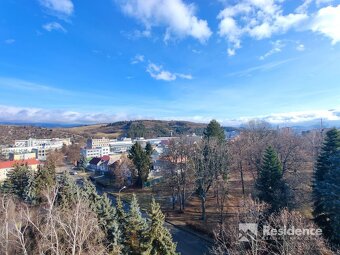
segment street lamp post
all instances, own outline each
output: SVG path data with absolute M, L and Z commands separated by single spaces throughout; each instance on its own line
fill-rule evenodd
M 120 192 L 124 189 L 126 189 L 126 186 L 123 186 L 119 191 L 118 193 L 120 198 Z

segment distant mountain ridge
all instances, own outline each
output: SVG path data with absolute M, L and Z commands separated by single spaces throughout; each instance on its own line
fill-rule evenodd
M 110 138 L 127 137 L 135 138 L 136 137 L 143 137 L 147 138 L 164 136 L 168 136 L 191 135 L 191 134 L 202 135 L 205 128 L 206 128 L 207 124 L 201 123 L 197 123 L 186 121 L 174 121 L 152 120 L 136 120 L 132 121 L 121 121 L 105 124 L 90 125 L 78 127 L 63 129 L 79 134 L 81 134 L 85 137 L 101 137 L 105 136 Z

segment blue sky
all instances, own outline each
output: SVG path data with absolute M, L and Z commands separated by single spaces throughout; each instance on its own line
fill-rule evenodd
M 239 1 L 225 0 L 198 1 L 176 0 L 104 0 L 98 2 L 75 0 L 33 0 L 29 1 L 1 0 L 0 5 L 0 121 L 83 123 L 107 122 L 130 119 L 180 119 L 207 122 L 213 117 L 226 124 L 238 124 L 251 118 L 262 118 L 274 123 L 300 122 L 323 118 L 327 120 L 340 120 L 340 1 L 324 0 L 243 0 Z

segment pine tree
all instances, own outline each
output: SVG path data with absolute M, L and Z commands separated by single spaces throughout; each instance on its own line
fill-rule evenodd
M 121 236 L 122 238 L 122 242 L 125 243 L 126 241 L 127 219 L 127 215 L 124 209 L 122 201 L 119 195 L 117 198 L 116 212 L 116 216 L 118 224 L 122 234 Z
M 339 177 L 340 173 L 340 133 L 335 129 L 331 129 L 326 134 L 325 141 L 320 154 L 317 160 L 316 167 L 314 173 L 313 188 L 314 210 L 313 212 L 315 221 L 323 231 L 323 234 L 335 244 L 340 245 L 339 231 L 339 210 L 340 212 L 339 204 L 340 198 L 339 189 L 340 182 Z
M 141 242 L 147 228 L 146 220 L 142 217 L 139 205 L 136 197 L 134 193 L 130 204 L 130 209 L 128 213 L 125 237 L 125 243 L 124 247 L 125 249 L 125 253 L 123 254 L 137 255 L 141 254 L 142 251 Z
M 69 174 L 66 172 L 59 178 L 58 182 L 59 188 L 57 203 L 62 207 L 69 208 L 76 199 L 79 188 L 76 184 L 71 178 Z
M 52 164 L 46 164 L 46 165 L 38 169 L 38 170 L 34 176 L 33 187 L 34 185 L 34 192 L 36 196 L 36 202 L 42 202 L 43 194 L 45 192 L 56 185 L 56 179 L 55 166 Z
M 143 248 L 144 250 L 142 254 L 145 255 L 174 255 L 178 254 L 176 251 L 176 243 L 172 242 L 172 237 L 168 229 L 164 228 L 164 222 L 165 218 L 160 208 L 160 205 L 153 199 L 151 204 L 150 219 L 150 224 L 146 232 L 143 243 Z
M 8 177 L 5 181 L 2 188 L 5 193 L 8 193 L 12 194 L 25 201 L 28 201 L 32 199 L 33 192 L 31 192 L 32 190 L 32 185 L 33 173 L 31 169 L 27 166 L 25 165 L 16 165 L 15 168 L 8 173 Z
M 78 165 L 80 170 L 85 171 L 88 164 L 88 162 L 87 158 L 83 155 L 81 155 L 79 162 L 79 163 Z
M 204 132 L 204 138 L 209 139 L 214 138 L 220 141 L 224 141 L 225 139 L 225 135 L 224 130 L 219 123 L 215 120 L 211 120 Z
M 117 252 L 120 248 L 121 240 L 121 231 L 120 231 L 116 216 L 116 211 L 107 195 L 105 194 L 101 196 L 100 197 L 99 207 L 97 213 L 97 214 L 101 227 L 105 230 L 109 244 L 111 249 Z
M 137 177 L 136 186 L 139 187 L 143 188 L 144 184 L 147 180 L 150 171 L 151 161 L 150 155 L 149 155 L 147 151 L 144 150 L 138 142 L 136 142 L 131 148 L 129 151 L 129 155 L 128 156 L 133 162 L 137 170 L 138 175 Z
M 323 210 L 322 214 L 326 219 L 327 224 L 322 226 L 323 232 L 326 237 L 334 244 L 338 247 L 340 247 L 340 184 L 340 149 L 335 156 L 330 159 L 330 168 L 328 172 L 324 176 L 324 180 L 319 183 L 317 187 L 317 191 L 320 197 L 320 206 L 322 206 Z
M 284 182 L 282 178 L 282 167 L 277 154 L 272 147 L 268 147 L 265 152 L 263 156 L 263 161 L 261 165 L 260 169 L 256 183 L 256 187 L 259 192 L 259 199 L 271 205 L 271 210 L 275 211 L 279 209 L 284 206 L 285 206 L 286 202 L 286 196 L 285 198 L 286 191 L 286 187 Z
M 145 147 L 145 150 L 149 156 L 151 156 L 153 152 L 153 149 L 151 143 L 148 142 Z
M 98 212 L 98 208 L 100 208 L 100 200 L 101 200 L 100 196 L 97 192 L 96 188 L 92 183 L 87 180 L 86 179 L 83 183 L 82 189 L 82 193 L 84 197 L 88 200 L 90 208 L 96 213 Z
M 82 187 L 82 195 L 89 201 L 89 205 L 92 211 L 96 213 L 101 228 L 105 231 L 107 238 L 108 243 L 111 249 L 116 252 L 120 251 L 121 233 L 117 219 L 117 214 L 115 209 L 106 194 L 102 195 L 102 196 L 97 193 L 96 188 L 91 182 L 85 180 Z

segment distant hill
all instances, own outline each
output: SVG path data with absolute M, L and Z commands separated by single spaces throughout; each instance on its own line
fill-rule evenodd
M 75 133 L 70 132 L 66 129 L 61 129 L 45 128 L 36 126 L 16 125 L 0 125 L 0 145 L 10 145 L 14 143 L 14 140 L 28 139 L 32 137 L 33 138 L 64 138 L 71 137 L 73 141 L 79 142 L 83 142 L 84 140 L 83 136 Z
M 103 136 L 111 138 L 125 137 L 129 137 L 133 138 L 138 137 L 143 137 L 147 138 L 163 136 L 171 136 L 188 135 L 194 133 L 198 135 L 202 135 L 205 128 L 206 128 L 207 124 L 197 123 L 185 121 L 172 121 L 150 120 L 138 120 L 134 121 L 122 121 L 106 124 L 100 124 L 69 128 L 65 128 L 61 129 L 87 137 L 103 137 Z
M 19 139 L 27 139 L 31 137 L 36 138 L 60 138 L 71 137 L 73 141 L 83 143 L 86 139 L 91 137 L 96 138 L 104 137 L 111 138 L 129 137 L 133 138 L 140 137 L 148 138 L 170 136 L 190 135 L 194 133 L 197 135 L 202 136 L 207 124 L 184 121 L 172 121 L 150 120 L 136 120 L 134 121 L 122 121 L 111 123 L 78 126 L 74 127 L 56 127 L 50 128 L 28 125 L 0 125 L 0 145 L 6 145 L 13 144 L 14 140 Z M 225 130 L 229 132 L 238 129 L 231 127 L 224 127 Z

